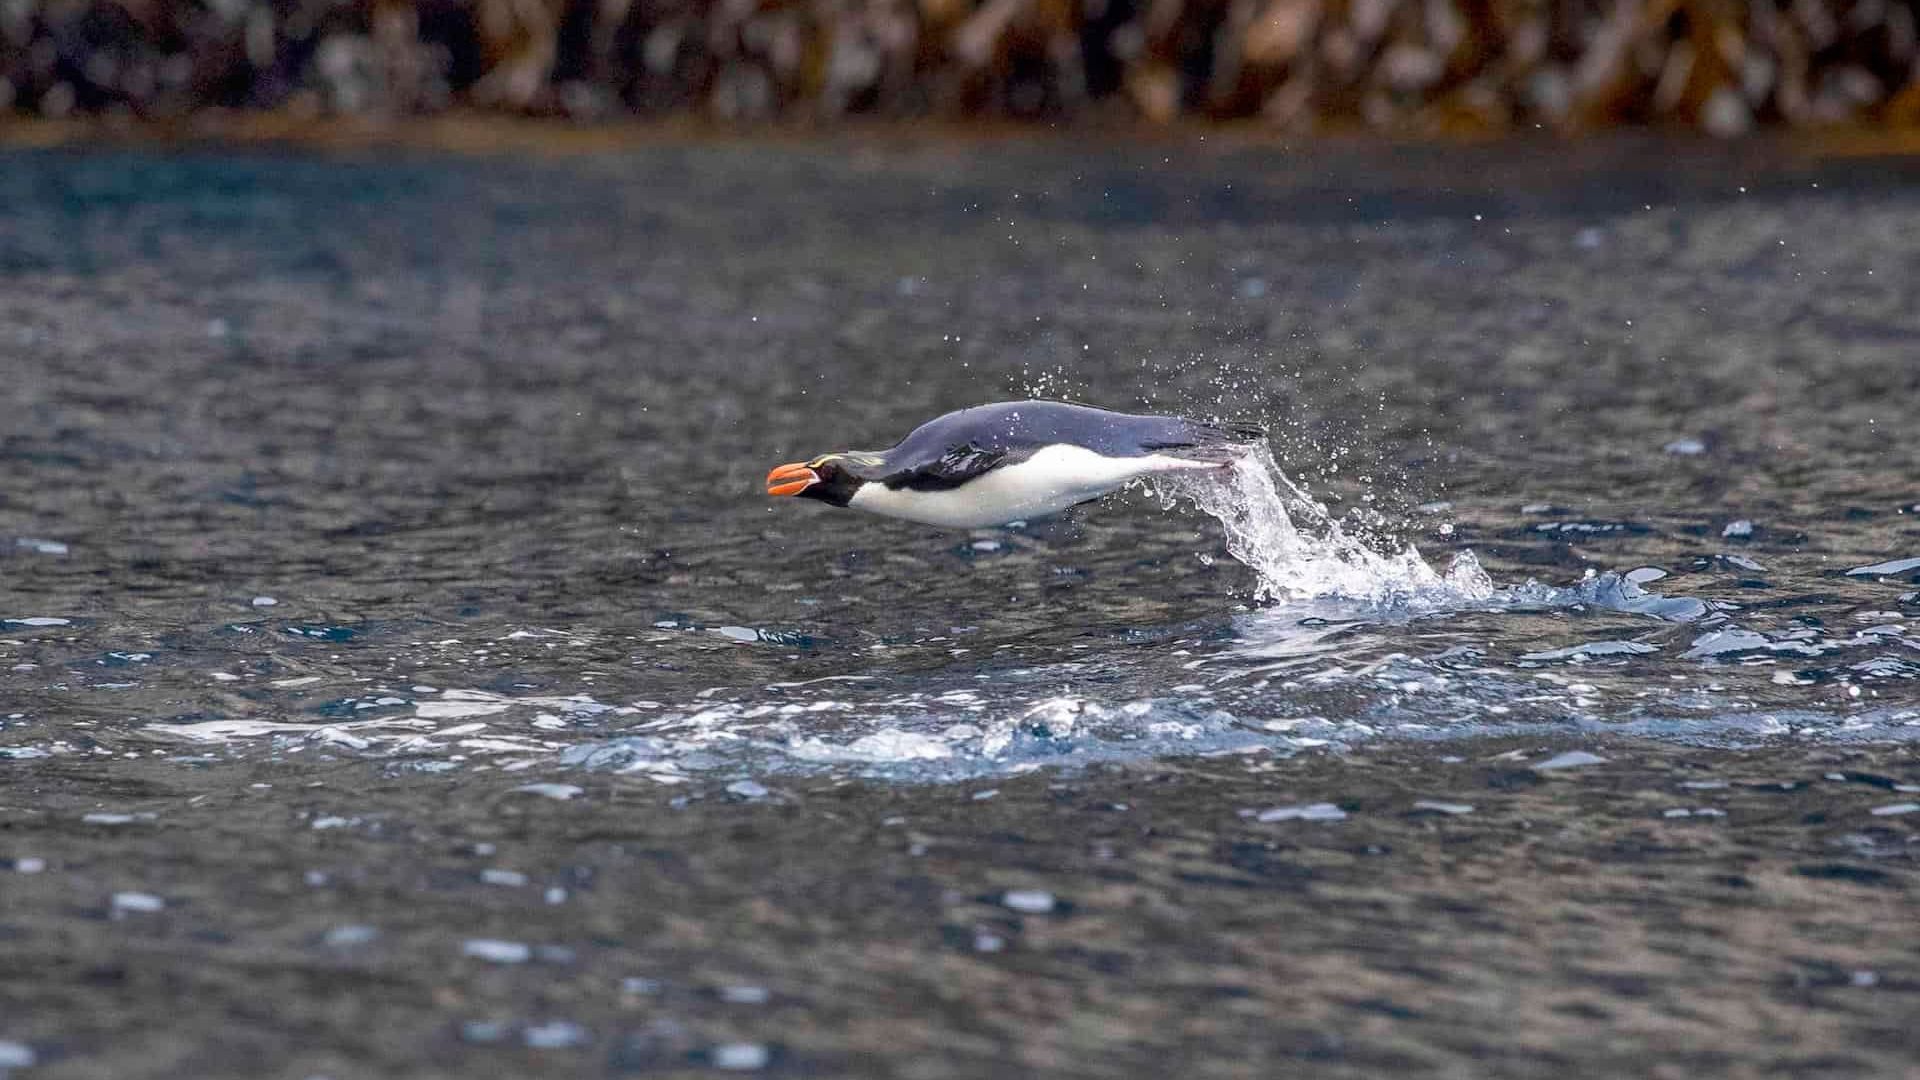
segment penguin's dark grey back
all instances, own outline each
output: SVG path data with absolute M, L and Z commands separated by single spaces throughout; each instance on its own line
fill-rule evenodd
M 1003 456 L 1007 462 L 1022 460 L 1044 446 L 1063 443 L 1080 446 L 1108 457 L 1128 457 L 1160 452 L 1201 451 L 1263 439 L 1263 428 L 1241 424 L 1219 425 L 1178 417 L 1128 414 L 1064 402 L 1031 400 L 986 404 L 946 414 L 919 427 L 893 447 L 882 452 L 888 473 L 929 464 L 964 446 Z

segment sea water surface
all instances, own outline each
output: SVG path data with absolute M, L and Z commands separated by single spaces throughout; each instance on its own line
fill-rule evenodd
M 0 947 L 0 1063 L 67 1075 L 474 1075 L 489 1071 L 782 1071 L 812 1075 L 1378 1075 L 1401 1068 L 1512 1076 L 1781 1066 L 1873 1076 L 1910 1060 L 1920 955 L 1906 930 L 1920 727 L 1919 172 L 1909 159 L 1824 159 L 1757 144 L 1708 150 L 1631 142 L 1467 148 L 853 141 L 817 146 L 645 144 L 584 158 L 190 149 L 0 154 Z M 1059 519 L 954 533 L 763 495 L 769 466 L 830 450 L 882 446 L 946 409 L 1030 395 L 1266 423 L 1271 444 L 1220 478 L 1128 491 Z
M 826 767 L 922 778 L 1161 754 L 1272 751 L 1380 738 L 1464 736 L 1525 726 L 1617 726 L 1693 739 L 1908 737 L 1920 728 L 1920 487 L 1915 486 L 1911 196 L 1895 166 L 1644 169 L 1624 183 L 1518 162 L 1502 182 L 1428 186 L 1407 154 L 1358 160 L 1241 152 L 1178 160 L 1143 150 L 1076 159 L 924 149 L 853 156 L 665 148 L 589 161 L 332 160 L 240 154 L 14 154 L 8 162 L 4 548 L 4 752 L 11 756 L 373 754 L 402 769 L 617 769 L 665 780 Z M 1274 451 L 1218 483 L 1120 497 L 1057 521 L 958 535 L 764 499 L 754 482 L 771 462 L 847 446 L 881 445 L 947 408 L 1029 394 L 1269 422 Z

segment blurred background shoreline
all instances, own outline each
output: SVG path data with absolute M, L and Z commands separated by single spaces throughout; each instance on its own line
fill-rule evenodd
M 132 131 L 312 139 L 401 130 L 414 136 L 502 122 L 565 121 L 583 139 L 738 130 L 796 134 L 909 120 L 955 131 L 977 124 L 1126 133 L 1146 126 L 1211 127 L 1260 136 L 1370 132 L 1400 137 L 1475 137 L 1511 132 L 1574 134 L 1624 127 L 1731 137 L 1766 129 L 1900 132 L 1906 145 L 1920 138 L 1920 18 L 1901 0 L 983 0 L 481 0 L 477 2 L 22 0 L 0 8 L 0 136 L 12 142 L 63 139 L 77 119 L 88 134 Z
M 1077 144 L 1150 153 L 1162 149 L 1206 156 L 1291 154 L 1365 156 L 1399 151 L 1443 153 L 1458 164 L 1478 158 L 1503 161 L 1534 177 L 1581 172 L 1617 157 L 1641 165 L 1666 153 L 1683 155 L 1688 173 L 1720 165 L 1786 172 L 1855 160 L 1920 158 L 1920 129 L 1862 124 L 1763 129 L 1736 140 L 1704 139 L 1684 130 L 1625 126 L 1593 131 L 1420 132 L 1343 129 L 1290 132 L 1252 121 L 1178 120 L 1166 123 L 1133 120 L 1034 123 L 1000 118 L 903 121 L 865 117 L 742 123 L 689 115 L 631 116 L 589 121 L 458 108 L 435 114 L 303 116 L 287 112 L 212 108 L 176 117 L 140 117 L 127 114 L 79 115 L 56 119 L 18 113 L 0 115 L 0 149 L 233 148 L 352 154 L 394 149 L 481 156 L 508 154 L 550 158 L 629 153 L 664 147 L 840 145 L 851 152 L 887 154 L 978 148 L 1059 148 Z

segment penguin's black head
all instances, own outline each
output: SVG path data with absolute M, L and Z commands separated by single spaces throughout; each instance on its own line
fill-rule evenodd
M 805 463 L 784 464 L 775 468 L 767 476 L 767 493 L 771 496 L 792 496 L 815 499 L 840 507 L 847 506 L 855 493 L 866 481 L 852 473 L 839 461 L 844 455 L 828 454 Z

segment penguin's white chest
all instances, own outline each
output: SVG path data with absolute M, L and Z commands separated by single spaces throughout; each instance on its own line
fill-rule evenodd
M 1220 468 L 1215 464 L 1166 456 L 1106 457 L 1078 445 L 1058 444 L 1043 448 L 1025 461 L 991 470 L 955 488 L 937 491 L 890 489 L 872 482 L 857 489 L 849 506 L 885 516 L 946 527 L 979 528 L 1050 515 L 1111 492 L 1135 479 L 1159 472 Z

